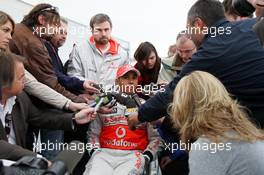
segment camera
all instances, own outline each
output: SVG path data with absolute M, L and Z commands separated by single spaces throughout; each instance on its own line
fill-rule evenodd
M 38 158 L 33 156 L 24 156 L 15 163 L 10 166 L 4 166 L 3 162 L 4 161 L 0 160 L 0 175 L 12 175 L 16 174 L 23 175 L 21 174 L 32 175 L 69 175 L 69 173 L 66 166 L 63 162 L 58 160 L 53 162 L 50 168 L 48 165 L 47 161 L 42 158 Z

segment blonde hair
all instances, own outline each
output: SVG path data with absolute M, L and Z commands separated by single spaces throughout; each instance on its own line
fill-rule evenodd
M 253 123 L 249 121 L 248 117 L 245 111 L 245 108 L 238 104 L 238 102 L 232 99 L 222 83 L 215 77 L 207 72 L 195 71 L 181 79 L 177 85 L 173 97 L 173 102 L 169 108 L 169 112 L 174 124 L 174 126 L 180 129 L 181 140 L 186 143 L 193 139 L 196 139 L 201 136 L 205 136 L 212 141 L 217 142 L 221 140 L 230 139 L 240 140 L 253 142 L 260 139 L 260 140 L 264 139 L 264 136 L 261 130 L 257 129 Z M 235 131 L 236 134 L 233 136 L 225 134 L 230 131 Z

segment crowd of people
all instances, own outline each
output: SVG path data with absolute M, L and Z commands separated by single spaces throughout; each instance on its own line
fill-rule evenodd
M 140 43 L 131 59 L 127 50 L 111 35 L 113 24 L 109 16 L 103 13 L 95 14 L 90 21 L 91 36 L 79 43 L 75 43 L 69 53 L 68 61 L 64 65 L 58 52 L 67 40 L 68 22 L 60 16 L 57 8 L 49 4 L 38 4 L 26 15 L 20 23 L 16 23 L 7 13 L 0 11 L 0 144 L 0 159 L 16 161 L 27 155 L 45 158 L 50 166 L 62 148 L 37 152 L 32 148 L 39 136 L 41 144 L 69 143 L 75 139 L 92 146 L 84 152 L 82 159 L 71 173 L 78 174 L 140 175 L 147 172 L 151 162 L 158 161 L 163 175 L 240 174 L 244 175 L 255 174 L 264 174 L 264 68 L 263 28 L 264 4 L 263 0 L 243 0 L 239 1 L 225 0 L 221 3 L 217 0 L 197 0 L 190 9 L 187 16 L 187 28 L 179 33 L 174 44 L 169 47 L 168 55 L 165 59 L 160 57 L 154 45 L 148 41 Z M 243 14 L 239 13 L 244 6 L 246 10 L 256 10 L 256 18 L 250 13 Z M 108 88 L 117 89 L 114 93 L 108 92 Z M 142 91 L 147 86 L 152 93 Z M 48 32 L 51 28 L 56 29 L 54 33 Z M 131 60 L 135 60 L 137 64 L 132 64 Z

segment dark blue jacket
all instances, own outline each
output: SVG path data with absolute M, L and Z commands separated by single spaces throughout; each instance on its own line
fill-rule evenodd
M 50 42 L 45 42 L 45 45 L 47 49 L 52 60 L 53 67 L 57 77 L 60 84 L 73 93 L 78 94 L 80 94 L 83 89 L 84 91 L 83 84 L 85 82 L 75 77 L 69 76 L 67 74 L 64 70 L 63 65 L 60 58 L 58 54 L 58 48 L 54 47 Z
M 172 123 L 171 118 L 167 117 L 163 120 L 162 124 L 157 125 L 157 129 L 161 138 L 164 140 L 165 144 L 165 148 L 162 154 L 165 156 L 166 155 L 168 155 L 169 156 L 171 160 L 183 160 L 188 158 L 188 153 L 184 150 L 180 148 L 180 137 L 179 132 L 177 129 L 173 128 L 173 124 Z
M 174 78 L 172 82 L 170 82 L 166 88 L 165 92 L 158 93 L 139 108 L 139 121 L 153 121 L 167 114 L 167 108 L 172 99 L 172 94 L 179 80 L 184 76 L 196 70 L 206 71 L 217 77 L 225 86 L 229 92 L 235 96 L 241 104 L 246 106 L 251 111 L 250 116 L 257 120 L 264 128 L 264 51 L 257 36 L 252 30 L 252 26 L 257 22 L 253 19 L 232 23 L 225 20 L 218 21 L 214 26 L 217 27 L 225 27 L 223 28 L 231 27 L 231 34 L 227 34 L 227 33 L 213 37 L 210 35 L 206 35 L 198 51 L 192 56 L 191 61 L 185 64 L 180 74 Z

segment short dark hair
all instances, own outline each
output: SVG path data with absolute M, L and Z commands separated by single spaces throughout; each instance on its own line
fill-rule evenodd
M 1 86 L 1 90 L 2 92 L 2 88 L 9 87 L 11 86 L 14 80 L 15 76 L 15 64 L 16 62 L 20 62 L 22 63 L 24 62 L 24 58 L 18 55 L 12 53 L 8 51 L 1 51 L 0 54 L 0 83 L 2 87 Z
M 222 2 L 224 9 L 225 13 L 235 15 L 233 14 L 238 15 L 239 15 L 233 7 L 232 4 L 232 0 L 225 0 Z
M 217 0 L 198 0 L 190 9 L 188 13 L 188 20 L 193 21 L 196 17 L 201 18 L 204 23 L 205 23 L 207 27 L 210 27 L 215 23 L 220 20 L 225 18 L 224 10 L 221 2 Z
M 60 16 L 57 8 L 52 6 L 53 5 L 47 4 L 38 4 L 23 18 L 22 23 L 29 27 L 32 27 L 39 24 L 38 18 L 40 14 L 41 15 L 45 16 L 47 22 L 51 23 L 60 24 Z
M 0 26 L 4 25 L 5 24 L 9 21 L 10 21 L 12 25 L 12 29 L 11 34 L 13 34 L 15 26 L 15 22 L 14 21 L 11 17 L 11 16 L 6 13 L 2 11 L 0 11 Z
M 232 4 L 232 0 L 225 0 L 222 2 L 224 9 L 225 13 L 229 15 L 233 15 L 240 16 L 240 15 L 235 9 Z M 253 14 L 252 14 L 247 17 L 253 17 Z
M 112 27 L 112 22 L 110 18 L 107 14 L 106 14 L 101 13 L 97 14 L 91 18 L 90 22 L 90 26 L 93 30 L 94 24 L 100 24 L 104 22 L 109 22 L 110 24 L 111 29 Z

